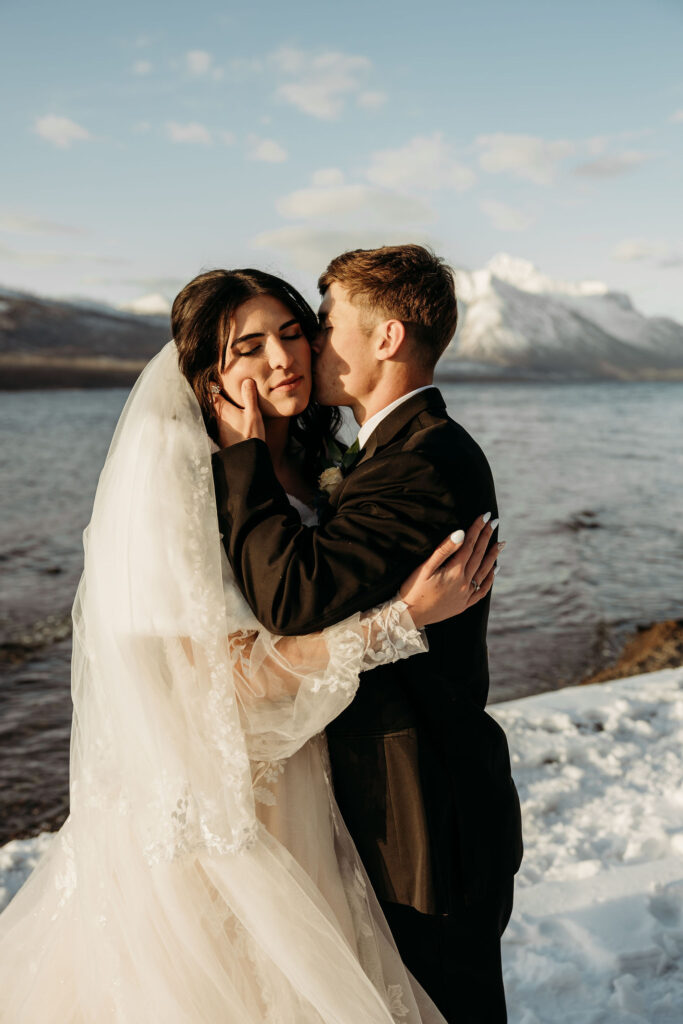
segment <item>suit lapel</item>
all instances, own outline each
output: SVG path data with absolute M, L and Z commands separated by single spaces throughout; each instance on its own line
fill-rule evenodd
M 422 413 L 427 412 L 444 418 L 447 414 L 445 402 L 438 388 L 433 387 L 418 394 L 407 400 L 385 417 L 370 436 L 364 448 L 360 450 L 359 456 L 342 480 L 332 492 L 320 520 L 326 523 L 335 512 L 347 480 L 351 478 L 355 469 L 393 441 Z
M 354 465 L 354 469 L 392 442 L 413 420 L 423 412 L 429 412 L 436 415 L 446 416 L 446 406 L 443 398 L 438 388 L 432 387 L 427 390 L 423 391 L 404 402 L 384 418 L 370 436 L 358 459 Z

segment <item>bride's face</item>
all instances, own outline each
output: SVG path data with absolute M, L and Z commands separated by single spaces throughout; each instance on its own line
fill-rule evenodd
M 271 296 L 258 296 L 243 303 L 235 312 L 219 370 L 223 388 L 229 397 L 242 407 L 241 384 L 248 377 L 255 381 L 259 397 L 259 406 L 264 418 L 292 417 L 302 412 L 308 404 L 311 391 L 311 352 L 309 343 L 292 311 L 279 300 Z

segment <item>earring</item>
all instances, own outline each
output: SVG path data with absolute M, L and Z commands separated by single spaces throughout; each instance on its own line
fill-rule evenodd
M 213 394 L 220 394 L 221 392 L 221 387 L 218 385 L 213 383 L 210 385 L 210 389 Z

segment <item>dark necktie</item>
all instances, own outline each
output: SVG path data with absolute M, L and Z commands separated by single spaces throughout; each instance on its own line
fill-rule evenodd
M 359 445 L 358 438 L 345 450 L 341 463 L 342 472 L 345 474 L 349 472 L 357 460 L 361 449 Z

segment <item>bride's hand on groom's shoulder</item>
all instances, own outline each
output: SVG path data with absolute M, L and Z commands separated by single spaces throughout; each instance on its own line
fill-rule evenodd
M 239 406 L 222 391 L 214 394 L 213 401 L 218 429 L 219 444 L 222 449 L 251 438 L 265 439 L 265 431 L 263 419 L 258 403 L 257 387 L 253 380 L 246 379 L 242 382 L 241 393 L 243 406 Z
M 498 524 L 498 519 L 492 521 L 489 513 L 478 517 L 466 532 L 459 530 L 448 536 L 435 550 L 432 555 L 407 578 L 399 589 L 399 597 L 408 605 L 412 619 L 418 628 L 452 617 L 464 611 L 482 599 L 491 589 L 496 571 L 495 562 L 506 542 L 491 543 L 491 538 Z

